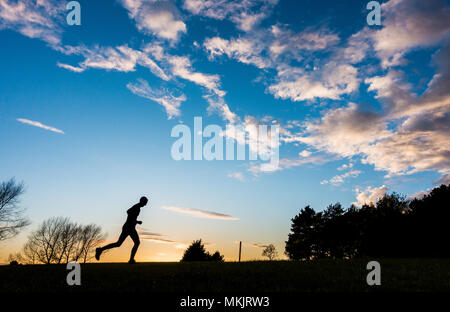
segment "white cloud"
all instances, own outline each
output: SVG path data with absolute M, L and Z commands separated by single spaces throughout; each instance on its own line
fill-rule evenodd
M 336 169 L 339 171 L 341 171 L 353 168 L 353 163 L 348 163 L 350 164 L 344 164 Z
M 383 185 L 383 186 L 376 188 L 371 187 L 369 186 L 366 190 L 362 191 L 358 189 L 356 189 L 357 196 L 356 197 L 357 202 L 352 203 L 357 206 L 361 206 L 365 204 L 375 204 L 377 200 L 383 197 L 386 193 L 388 189 L 387 186 Z
M 188 57 L 184 56 L 167 56 L 167 60 L 172 66 L 172 73 L 177 76 L 194 83 L 204 87 L 212 91 L 219 96 L 222 97 L 225 95 L 225 91 L 220 90 L 220 76 L 216 75 L 205 74 L 200 72 L 195 72 L 192 68 L 191 62 Z
M 184 214 L 192 215 L 196 217 L 203 218 L 213 219 L 230 220 L 238 220 L 238 218 L 228 215 L 220 213 L 209 211 L 202 210 L 198 209 L 187 208 L 174 206 L 163 206 L 164 209 L 178 212 Z
M 241 38 L 228 40 L 216 37 L 206 39 L 203 45 L 209 54 L 210 58 L 214 58 L 216 56 L 220 56 L 224 54 L 228 56 L 229 58 L 233 58 L 244 64 L 252 64 L 259 68 L 267 68 L 270 64 L 269 60 L 261 57 L 261 47 L 258 47 L 255 41 L 250 40 Z
M 360 110 L 356 104 L 351 103 L 344 107 L 330 110 L 326 112 L 319 122 L 310 121 L 305 123 L 305 132 L 307 135 L 302 136 L 299 141 L 332 154 L 337 154 L 344 157 L 350 157 L 361 153 L 366 146 L 381 139 L 391 135 L 390 131 L 386 130 L 386 126 L 379 115 L 373 112 Z
M 336 186 L 343 183 L 346 178 L 355 177 L 356 177 L 362 172 L 358 170 L 351 170 L 349 171 L 344 173 L 340 175 L 337 175 L 332 178 L 329 180 L 324 180 L 319 183 L 321 184 L 332 184 Z
M 402 82 L 402 76 L 400 72 L 389 71 L 386 76 L 376 77 L 365 79 L 370 85 L 369 90 L 377 91 L 377 96 L 386 106 L 383 118 L 397 126 L 393 134 L 365 148 L 365 162 L 374 164 L 377 170 L 386 170 L 390 174 L 409 174 L 422 171 L 433 170 L 444 174 L 450 170 L 449 150 L 448 143 L 450 139 L 450 93 L 448 87 L 450 80 L 450 68 L 448 57 L 449 47 L 444 47 L 435 56 L 435 64 L 438 65 L 438 70 L 428 88 L 419 98 L 411 93 L 408 85 Z
M 273 7 L 277 4 L 278 0 L 255 0 L 235 1 L 213 0 L 184 0 L 183 8 L 191 13 L 191 14 L 203 16 L 219 20 L 228 19 L 236 24 L 239 29 L 245 31 L 251 31 L 258 23 L 269 15 Z
M 141 240 L 148 241 L 160 244 L 163 244 L 170 245 L 177 249 L 186 249 L 189 245 L 189 243 L 184 241 L 178 241 L 167 238 L 166 237 L 165 239 L 166 235 L 155 233 L 151 233 L 144 231 L 139 230 L 138 232 Z M 204 241 L 204 245 L 211 245 L 211 243 L 205 242 Z
M 186 80 L 205 88 L 206 92 L 203 96 L 209 104 L 208 111 L 211 112 L 218 112 L 223 118 L 225 120 L 232 123 L 237 120 L 237 117 L 229 108 L 224 99 L 226 92 L 221 90 L 219 74 L 207 74 L 196 71 L 193 67 L 190 59 L 186 56 L 179 56 L 166 53 L 161 45 L 153 44 L 148 44 L 144 49 L 145 52 L 150 54 L 159 61 L 164 62 L 171 71 L 172 75 Z
M 236 115 L 233 113 L 225 102 L 223 97 L 225 96 L 226 92 L 220 89 L 220 77 L 217 75 L 206 74 L 194 71 L 189 58 L 182 56 L 169 56 L 168 61 L 172 67 L 172 74 L 206 88 L 209 91 L 203 96 L 209 104 L 208 111 L 211 112 L 217 112 L 226 120 L 233 123 L 236 119 Z
M 427 191 L 422 191 L 415 193 L 408 197 L 410 198 L 407 199 L 411 200 L 416 199 L 421 199 L 425 196 L 427 195 L 432 191 L 430 190 L 425 190 Z
M 232 124 L 238 121 L 239 119 L 237 115 L 233 112 L 231 110 L 227 104 L 226 103 L 223 97 L 213 93 L 208 93 L 203 96 L 209 104 L 208 109 L 207 109 L 209 113 L 217 112 L 225 121 L 227 121 Z
M 256 248 L 263 249 L 267 248 L 268 246 L 269 245 L 265 245 L 257 243 L 254 243 L 250 244 L 251 246 Z
M 372 29 L 364 28 L 363 30 L 349 37 L 345 45 L 336 52 L 336 58 L 342 61 L 347 62 L 350 64 L 360 63 L 367 55 L 371 48 L 370 42 L 369 35 L 372 31 Z
M 448 8 L 448 4 L 444 1 L 438 0 L 392 0 L 382 4 L 382 9 L 383 14 L 382 29 L 372 33 L 371 37 L 374 41 L 374 47 L 381 60 L 384 67 L 394 66 L 401 64 L 403 55 L 414 48 L 431 46 L 449 38 L 450 18 L 450 12 Z
M 450 173 L 444 173 L 438 181 L 437 185 L 438 184 L 441 184 L 450 185 Z
M 259 30 L 235 39 L 226 39 L 215 37 L 206 39 L 203 45 L 208 53 L 211 60 L 218 56 L 225 55 L 244 64 L 251 64 L 261 69 L 275 68 L 278 74 L 276 82 L 271 84 L 267 90 L 277 98 L 290 99 L 294 101 L 311 100 L 318 98 L 340 99 L 340 95 L 351 93 L 357 90 L 360 80 L 357 76 L 358 72 L 354 66 L 334 60 L 327 62 L 320 71 L 316 72 L 306 70 L 307 65 L 303 67 L 291 66 L 290 62 L 293 58 L 301 61 L 304 57 L 304 53 L 309 53 L 325 49 L 339 41 L 339 37 L 324 29 L 317 30 L 307 29 L 296 34 L 285 27 L 275 25 L 269 30 Z M 284 57 L 280 58 L 283 53 Z
M 401 130 L 390 137 L 368 146 L 364 150 L 365 156 L 362 162 L 373 164 L 376 170 L 381 170 L 386 171 L 391 175 L 410 174 L 423 171 L 432 170 L 438 171 L 443 173 L 448 171 L 450 167 L 449 151 L 448 144 L 450 137 L 449 133 L 442 130 L 430 131 L 403 131 Z M 447 122 L 450 121 L 447 117 Z
M 338 99 L 338 94 L 332 90 L 326 87 L 322 82 L 318 81 L 311 81 L 307 75 L 295 77 L 293 80 L 289 79 L 281 79 L 278 83 L 271 85 L 268 89 L 270 93 L 274 94 L 275 98 L 288 99 L 295 101 L 312 100 L 316 98 L 323 98 Z
M 227 177 L 236 179 L 240 181 L 244 181 L 245 180 L 244 175 L 240 172 L 232 172 L 227 175 Z
M 148 34 L 152 34 L 160 38 L 174 41 L 178 40 L 181 33 L 186 33 L 186 24 L 175 16 L 176 12 L 176 8 L 168 1 L 153 1 L 131 0 L 122 0 L 121 2 L 128 11 L 130 17 L 136 21 L 136 25 L 139 31 Z
M 234 11 L 239 7 L 238 3 L 226 1 L 202 0 L 185 0 L 183 7 L 187 10 L 193 14 L 197 15 L 201 15 L 216 19 L 223 19 Z
M 37 38 L 47 42 L 50 46 L 55 47 L 59 45 L 61 41 L 61 37 L 62 29 L 60 24 L 61 19 L 65 21 L 63 14 L 65 11 L 65 3 L 57 1 L 38 0 L 40 1 L 22 0 L 18 2 L 13 2 L 6 0 L 0 0 L 0 29 L 5 28 L 12 29 L 30 38 Z
M 58 62 L 57 61 L 57 66 L 61 68 L 62 68 L 75 72 L 79 73 L 84 71 L 86 68 L 79 67 L 75 67 L 70 65 Z
M 248 32 L 250 31 L 266 17 L 266 13 L 260 13 L 254 14 L 246 12 L 243 12 L 238 15 L 231 16 L 231 20 L 236 24 L 239 29 L 243 31 Z
M 308 157 L 313 153 L 307 150 L 304 150 L 298 154 L 303 157 Z
M 169 119 L 180 116 L 181 112 L 180 112 L 179 108 L 182 102 L 186 100 L 185 94 L 178 95 L 180 96 L 175 96 L 166 90 L 156 90 L 150 87 L 147 81 L 142 79 L 138 79 L 136 83 L 128 83 L 127 88 L 132 92 L 137 95 L 151 100 L 156 102 L 164 107 Z
M 306 72 L 302 69 L 289 67 L 278 67 L 278 82 L 269 86 L 268 91 L 274 94 L 275 98 L 288 99 L 295 101 L 313 100 L 317 98 L 325 98 L 337 100 L 344 94 L 348 94 L 356 91 L 359 85 L 359 79 L 357 76 L 357 69 L 351 65 L 338 64 L 334 62 L 327 63 L 324 69 L 319 75 L 311 72 Z
M 79 63 L 79 67 L 75 67 L 70 65 L 58 63 L 58 66 L 74 71 L 81 71 L 90 68 L 113 70 L 124 72 L 128 72 L 135 71 L 137 65 L 138 65 L 148 68 L 153 74 L 166 81 L 170 79 L 170 77 L 144 52 L 139 50 L 135 50 L 125 45 L 115 47 L 100 47 L 96 46 L 92 48 L 80 47 L 73 49 L 71 53 L 84 55 L 85 60 Z
M 319 150 L 338 155 L 342 157 L 362 156 L 362 162 L 374 165 L 375 170 L 387 171 L 389 175 L 409 174 L 421 171 L 434 170 L 444 173 L 449 171 L 450 166 L 448 142 L 450 141 L 450 115 L 449 111 L 450 105 L 445 110 L 406 118 L 399 126 L 388 130 L 387 123 L 395 120 L 395 116 L 388 112 L 398 112 L 389 108 L 385 114 L 363 111 L 355 104 L 350 104 L 346 107 L 328 110 L 319 122 L 306 122 L 304 134 L 297 138 L 300 142 L 310 145 Z
M 22 123 L 30 125 L 44 129 L 50 131 L 62 134 L 64 134 L 64 132 L 62 130 L 49 126 L 42 124 L 41 122 L 29 120 L 27 119 L 19 118 L 16 120 Z
M 296 33 L 283 26 L 277 25 L 273 25 L 270 30 L 270 31 L 273 36 L 273 43 L 270 48 L 273 53 L 277 56 L 285 52 L 294 53 L 294 54 L 303 50 L 314 51 L 323 50 L 339 42 L 339 37 L 335 34 L 328 31 L 326 29 L 314 30 L 310 28 L 304 30 Z

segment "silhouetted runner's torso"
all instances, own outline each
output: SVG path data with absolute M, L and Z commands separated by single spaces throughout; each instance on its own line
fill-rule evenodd
M 134 243 L 131 253 L 129 263 L 135 263 L 134 257 L 140 243 L 139 237 L 137 232 L 135 228 L 136 224 L 141 224 L 142 222 L 137 220 L 137 218 L 140 213 L 141 208 L 147 204 L 148 200 L 146 197 L 141 197 L 140 202 L 134 205 L 127 210 L 127 218 L 122 228 L 122 233 L 121 233 L 117 242 L 109 244 L 103 247 L 97 248 L 96 251 L 95 257 L 98 261 L 103 251 L 113 248 L 119 247 L 128 236 L 130 236 Z
M 127 219 L 124 225 L 124 227 L 128 227 L 130 228 L 135 227 L 135 226 L 137 223 L 137 218 L 140 213 L 140 204 L 136 204 L 127 210 L 127 215 L 128 213 Z

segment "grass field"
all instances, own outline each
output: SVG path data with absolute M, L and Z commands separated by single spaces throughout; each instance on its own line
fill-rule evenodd
M 0 292 L 70 292 L 74 291 L 155 292 L 212 293 L 235 292 L 351 292 L 395 291 L 408 292 L 450 292 L 450 259 L 380 259 L 382 285 L 369 287 L 366 283 L 366 265 L 369 260 L 322 260 L 301 262 L 279 261 L 261 261 L 237 263 L 142 263 L 134 265 L 114 263 L 98 264 L 81 264 L 81 286 L 67 286 L 66 281 L 67 271 L 65 265 L 38 265 L 4 266 L 0 267 Z

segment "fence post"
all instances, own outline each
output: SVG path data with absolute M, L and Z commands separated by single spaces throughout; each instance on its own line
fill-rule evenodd
M 242 241 L 240 241 L 239 244 L 239 262 L 241 262 L 241 253 Z

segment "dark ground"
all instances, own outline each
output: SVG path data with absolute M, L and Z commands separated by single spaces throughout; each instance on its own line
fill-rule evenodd
M 74 291 L 103 292 L 136 292 L 217 293 L 248 292 L 258 293 L 287 292 L 369 292 L 380 291 L 421 292 L 450 292 L 450 259 L 386 259 L 378 260 L 381 265 L 381 286 L 367 286 L 366 281 L 367 271 L 365 266 L 369 260 L 321 260 L 300 262 L 280 261 L 262 261 L 235 263 L 144 263 L 132 265 L 119 263 L 81 264 L 81 286 L 68 286 L 66 282 L 67 271 L 65 265 L 25 265 L 0 267 L 0 292 L 70 292 Z

